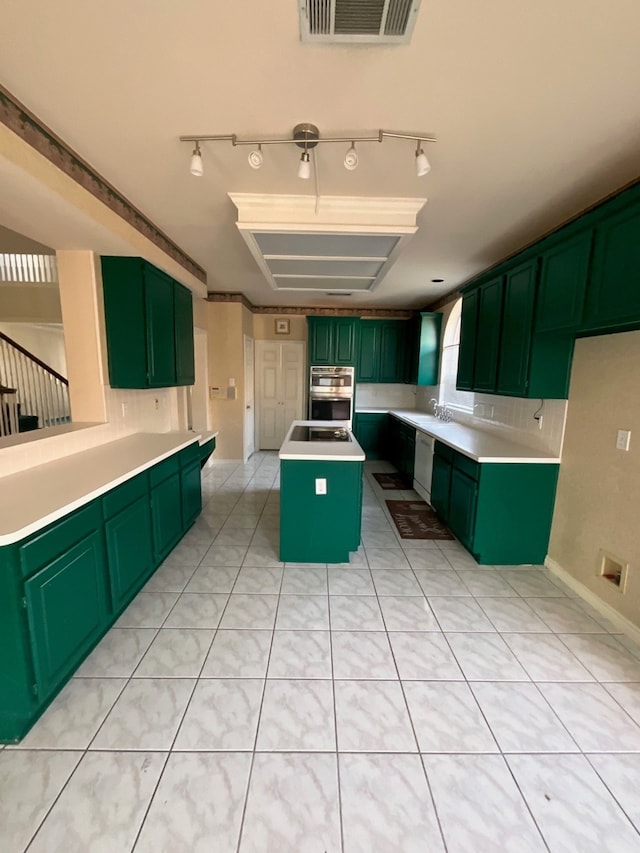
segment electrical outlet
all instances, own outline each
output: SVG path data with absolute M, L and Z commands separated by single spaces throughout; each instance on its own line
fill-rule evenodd
M 121 404 L 121 408 L 122 416 L 126 416 L 127 412 L 127 404 L 126 402 L 122 402 Z
M 539 415 L 537 419 L 538 425 L 539 430 L 542 430 L 543 426 L 543 415 Z
M 617 433 L 616 445 L 616 449 L 624 451 L 629 451 L 631 431 L 629 430 L 618 430 Z
M 154 402 L 154 406 L 155 410 L 158 410 L 160 407 L 159 399 L 155 397 Z
M 315 491 L 316 495 L 327 495 L 327 483 L 326 478 L 315 478 Z

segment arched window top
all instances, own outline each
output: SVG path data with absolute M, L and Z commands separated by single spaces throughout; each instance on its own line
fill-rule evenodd
M 455 303 L 447 319 L 443 336 L 442 362 L 440 376 L 439 403 L 462 412 L 473 412 L 474 404 L 474 393 L 466 391 L 461 391 L 456 388 L 460 335 L 462 306 L 462 297 Z
M 460 337 L 461 318 L 462 308 L 462 298 L 458 299 L 453 307 L 447 320 L 443 338 L 443 347 L 459 345 Z

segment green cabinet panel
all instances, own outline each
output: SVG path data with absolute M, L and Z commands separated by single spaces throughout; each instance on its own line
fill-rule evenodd
M 580 327 L 588 278 L 593 232 L 589 230 L 572 238 L 563 241 L 545 251 L 540 259 L 540 273 L 535 326 L 536 332 L 551 332 L 562 333 L 575 332 Z
M 201 472 L 199 458 L 195 463 L 192 463 L 181 470 L 181 491 L 182 513 L 182 525 L 183 531 L 189 528 L 200 513 L 202 508 L 201 485 Z
M 447 523 L 449 519 L 449 511 L 452 467 L 450 459 L 438 452 L 438 443 L 436 443 L 436 449 L 434 453 L 431 489 L 431 504 L 434 510 L 443 521 Z
M 412 427 L 393 415 L 389 415 L 387 425 L 386 448 L 386 458 L 397 468 L 398 472 L 411 481 L 413 480 L 414 472 L 416 430 Z
M 491 392 L 495 390 L 498 362 L 502 310 L 503 290 L 503 281 L 501 276 L 480 286 L 479 291 L 478 316 L 474 378 L 474 389 Z
M 581 333 L 619 331 L 640 327 L 640 202 L 636 202 L 610 215 L 596 226 L 591 277 L 587 297 L 584 320 Z
M 474 386 L 474 373 L 476 354 L 476 347 L 478 320 L 479 298 L 479 292 L 477 289 L 463 295 L 460 334 L 459 354 L 456 387 L 460 390 L 472 390 Z
M 81 509 L 68 515 L 62 519 L 51 524 L 39 531 L 18 547 L 18 553 L 23 576 L 27 576 L 42 568 L 56 557 L 66 552 L 75 544 L 93 532 L 100 529 L 102 525 L 102 518 L 99 501 L 94 501 Z
M 458 467 L 454 465 L 451 471 L 450 494 L 449 502 L 448 523 L 451 530 L 468 549 L 473 546 L 478 486 L 477 482 Z
M 358 442 L 369 460 L 382 458 L 385 451 L 387 441 L 386 437 L 387 433 L 387 421 L 388 417 L 386 413 L 356 413 L 354 420 L 354 433 Z
M 101 258 L 110 385 L 119 388 L 150 388 L 194 383 L 193 326 L 193 310 L 191 293 L 159 269 L 139 258 L 105 256 Z
M 309 364 L 314 365 L 343 366 L 352 366 L 356 363 L 357 349 L 358 326 L 359 320 L 355 317 L 308 316 L 307 320 L 308 326 L 308 342 Z
M 185 385 L 189 386 L 195 384 L 194 330 L 193 315 L 193 298 L 191 293 L 187 288 L 175 283 L 174 288 L 175 347 L 176 385 Z
M 362 321 L 360 325 L 359 336 L 358 355 L 356 363 L 356 382 L 363 383 L 373 383 L 378 381 L 380 353 L 380 326 L 377 321 Z
M 148 387 L 164 387 L 176 385 L 175 319 L 174 310 L 174 283 L 168 276 L 147 264 L 145 268 L 145 296 L 147 345 Z
M 123 510 L 135 501 L 144 497 L 148 504 L 149 494 L 148 473 L 145 471 L 106 493 L 102 498 L 102 503 L 104 518 L 109 519 Z
M 536 288 L 537 260 L 534 259 L 508 272 L 505 278 L 503 303 L 502 322 L 500 330 L 500 349 L 496 390 L 498 394 L 525 396 L 528 386 L 529 361 Z
M 131 599 L 150 575 L 154 567 L 149 499 L 148 493 L 139 498 L 105 523 L 105 534 L 113 610 L 118 613 Z
M 380 331 L 380 358 L 378 379 L 379 383 L 400 383 L 404 381 L 405 363 L 403 341 L 407 328 L 406 321 L 382 321 Z
M 362 499 L 362 462 L 354 462 L 281 460 L 280 467 L 281 474 L 280 499 L 281 516 L 280 531 L 280 560 L 291 562 L 336 563 L 348 562 L 350 553 L 358 549 L 360 542 Z M 319 477 L 326 480 L 326 494 L 316 495 L 316 481 Z
M 25 593 L 38 697 L 41 701 L 52 692 L 66 675 L 70 673 L 103 633 L 107 625 L 106 590 L 106 575 L 102 535 L 96 531 L 25 582 Z
M 162 561 L 172 549 L 181 537 L 183 529 L 180 481 L 180 472 L 171 475 L 153 487 L 151 491 L 151 508 L 154 556 L 156 562 Z
M 438 384 L 439 374 L 442 314 L 435 312 L 422 312 L 418 328 L 418 334 L 414 346 L 417 346 L 417 378 L 416 385 L 421 386 L 430 386 Z

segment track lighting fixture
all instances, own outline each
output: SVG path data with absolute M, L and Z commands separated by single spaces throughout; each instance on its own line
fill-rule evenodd
M 203 161 L 198 140 L 196 141 L 194 150 L 193 150 L 190 163 L 190 173 L 195 176 L 202 177 L 204 170 L 203 165 Z
M 354 142 L 352 141 L 350 148 L 348 149 L 344 159 L 344 165 L 347 170 L 351 171 L 356 169 L 358 165 L 358 154 L 357 154 Z
M 298 170 L 298 177 L 301 179 L 308 180 L 311 175 L 311 170 L 310 157 L 308 151 L 305 150 L 301 156 L 299 165 Z
M 430 164 L 422 148 L 419 143 L 419 140 L 416 140 L 417 147 L 415 155 L 416 169 L 417 176 L 420 177 L 427 175 L 431 168 Z
M 291 136 L 282 138 L 238 139 L 235 134 L 201 135 L 180 136 L 181 141 L 196 143 L 191 158 L 191 173 L 200 177 L 203 173 L 203 162 L 199 142 L 228 141 L 234 146 L 248 145 L 254 148 L 248 156 L 249 165 L 256 170 L 263 165 L 262 145 L 294 144 L 304 149 L 298 168 L 298 177 L 307 180 L 311 175 L 311 167 L 309 151 L 321 143 L 351 143 L 344 158 L 344 167 L 349 170 L 354 170 L 359 163 L 355 143 L 376 142 L 380 143 L 390 138 L 416 141 L 415 162 L 416 174 L 420 177 L 427 174 L 431 167 L 420 143 L 437 141 L 433 136 L 381 129 L 374 135 L 365 135 L 331 136 L 321 137 L 317 127 L 310 123 L 302 123 L 295 126 Z
M 253 150 L 249 153 L 248 158 L 249 165 L 254 169 L 259 169 L 263 164 L 263 160 L 262 147 L 259 143 L 257 150 Z

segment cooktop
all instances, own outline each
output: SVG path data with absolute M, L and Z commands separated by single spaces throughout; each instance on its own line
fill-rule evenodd
M 293 430 L 291 436 L 291 441 L 310 441 L 337 442 L 335 441 L 347 442 L 351 440 L 347 431 L 345 428 L 324 427 L 296 426 Z

